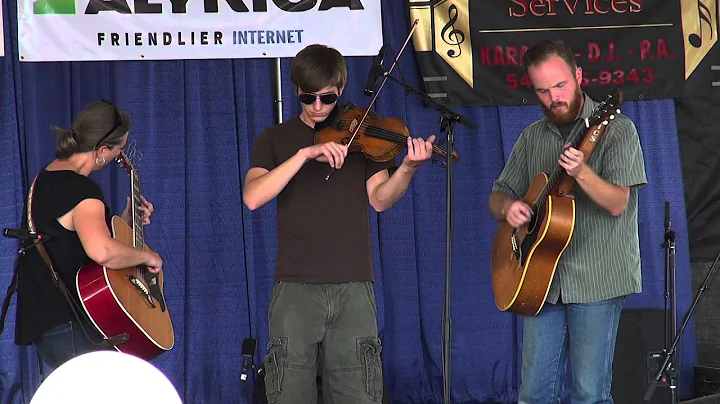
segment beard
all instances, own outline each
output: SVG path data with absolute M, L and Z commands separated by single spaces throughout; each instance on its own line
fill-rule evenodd
M 579 85 L 577 86 L 572 99 L 569 105 L 563 102 L 557 102 L 559 103 L 552 102 L 549 108 L 542 104 L 542 108 L 545 114 L 551 122 L 558 126 L 570 123 L 576 120 L 581 107 L 581 103 L 583 99 L 583 95 Z M 563 105 L 567 107 L 565 111 L 557 111 L 552 109 Z

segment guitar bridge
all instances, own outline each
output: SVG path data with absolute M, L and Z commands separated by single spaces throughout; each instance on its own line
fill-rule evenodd
M 517 235 L 517 229 L 513 229 L 513 233 L 511 237 L 512 250 L 516 260 L 520 261 L 521 256 L 521 252 L 517 242 L 516 233 Z
M 153 309 L 156 307 L 148 290 L 142 282 L 136 277 L 132 275 L 126 275 L 127 280 L 135 287 L 136 291 L 142 295 Z

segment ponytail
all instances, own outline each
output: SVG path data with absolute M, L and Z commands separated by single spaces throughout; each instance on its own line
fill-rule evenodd
M 55 154 L 58 159 L 67 159 L 77 152 L 78 144 L 75 131 L 72 129 L 63 129 L 53 124 L 52 129 L 56 134 L 57 137 Z

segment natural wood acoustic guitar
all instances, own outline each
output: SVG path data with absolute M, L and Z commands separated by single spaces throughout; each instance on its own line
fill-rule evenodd
M 106 338 L 126 333 L 130 339 L 117 345 L 115 350 L 148 360 L 174 347 L 174 333 L 173 326 L 165 300 L 163 288 L 164 277 L 162 272 L 152 274 L 144 265 L 122 269 L 109 269 L 94 262 L 90 262 L 79 269 L 76 279 L 81 305 L 95 328 Z M 111 221 L 112 238 L 129 246 L 140 249 L 148 249 L 144 240 L 142 213 L 139 208 L 142 204 L 140 179 L 134 164 L 122 151 L 116 160 L 129 172 L 131 179 L 131 199 L 133 218 L 131 227 L 120 217 L 114 216 Z
M 536 175 L 522 201 L 529 205 L 533 212 L 531 221 L 517 229 L 513 228 L 505 221 L 500 222 L 492 245 L 491 264 L 492 280 L 495 303 L 499 310 L 530 316 L 536 316 L 543 306 L 551 285 L 559 259 L 570 242 L 574 231 L 576 211 L 573 189 L 575 182 L 561 166 L 557 165 L 551 175 L 543 172 Z M 622 94 L 617 90 L 597 106 L 589 118 L 579 122 L 570 134 L 570 145 L 584 152 L 584 161 L 588 161 L 595 147 L 601 139 L 608 125 L 620 112 L 619 108 L 622 103 Z

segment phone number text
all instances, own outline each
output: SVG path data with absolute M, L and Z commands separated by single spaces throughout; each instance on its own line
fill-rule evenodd
M 591 73 L 583 70 L 582 86 L 595 85 L 621 85 L 629 83 L 635 84 L 646 83 L 653 83 L 655 79 L 654 71 L 650 68 L 644 68 L 640 69 L 634 68 L 628 71 L 622 69 L 602 70 L 596 73 Z M 506 75 L 506 82 L 509 89 L 517 89 L 522 86 L 532 90 L 532 84 L 527 74 L 519 75 L 515 73 L 510 73 Z

